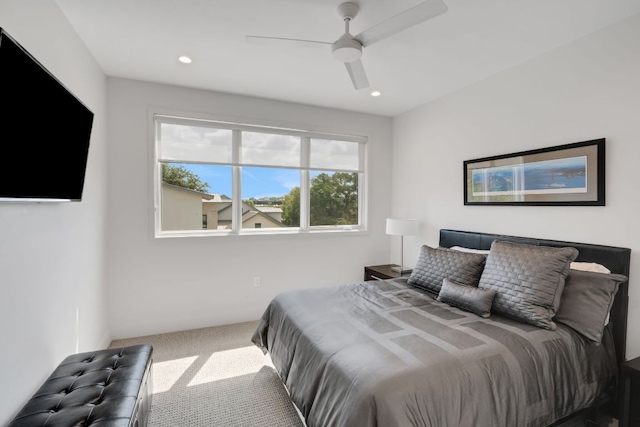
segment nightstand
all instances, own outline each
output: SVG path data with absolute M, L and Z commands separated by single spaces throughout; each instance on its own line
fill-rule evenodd
M 622 363 L 620 368 L 619 407 L 619 427 L 630 427 L 640 425 L 640 357 Z
M 391 270 L 392 267 L 398 267 L 394 264 L 387 264 L 383 265 L 368 266 L 364 267 L 364 281 L 375 280 L 382 280 L 400 277 L 402 275 L 399 273 Z M 410 272 L 404 274 L 404 276 L 410 275 Z

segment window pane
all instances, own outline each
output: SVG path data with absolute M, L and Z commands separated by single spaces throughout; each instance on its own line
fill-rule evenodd
M 159 159 L 163 161 L 196 161 L 204 163 L 208 162 L 215 163 L 230 163 L 232 160 L 232 131 L 227 129 L 219 129 L 162 123 L 160 126 L 160 136 Z
M 358 173 L 338 172 L 330 172 L 310 171 L 311 180 L 310 187 L 310 226 L 335 225 L 358 225 Z
M 242 132 L 241 163 L 245 165 L 279 166 L 290 167 L 300 167 L 300 138 L 292 136 L 251 132 Z
M 162 178 L 161 231 L 201 230 L 205 228 L 209 230 L 224 229 L 231 229 L 232 209 L 232 166 L 223 166 L 169 163 L 161 164 Z
M 356 171 L 360 171 L 359 150 L 359 143 L 353 142 L 334 140 L 330 140 L 310 138 L 310 167 L 317 169 L 326 169 L 339 170 Z
M 242 228 L 268 228 L 299 227 L 300 209 L 300 171 L 280 168 L 270 168 L 248 167 L 244 166 L 242 170 Z

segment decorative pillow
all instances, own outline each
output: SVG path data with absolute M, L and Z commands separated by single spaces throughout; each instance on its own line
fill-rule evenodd
M 544 246 L 539 246 L 496 240 L 492 244 L 478 288 L 495 290 L 497 293 L 493 301 L 492 311 L 505 316 L 546 329 L 555 330 L 556 326 L 553 319 L 560 304 L 560 299 L 571 262 L 578 256 L 578 250 L 572 247 L 557 248 Z
M 465 286 L 445 278 L 443 281 L 441 289 L 439 294 L 437 300 L 445 303 L 473 313 L 484 318 L 490 317 L 490 312 L 493 300 L 496 294 L 494 290 L 487 290 L 469 286 Z
M 596 272 L 608 274 L 612 272 L 603 265 L 598 263 L 576 262 L 572 262 L 570 265 L 570 269 L 576 270 Z
M 488 255 L 489 251 L 490 250 L 485 250 L 469 248 L 458 246 L 453 246 L 449 249 L 465 252 L 481 254 Z
M 600 345 L 607 318 L 620 284 L 628 280 L 627 276 L 620 274 L 611 274 L 573 270 L 568 274 L 562 295 L 560 306 L 554 321 L 567 325 L 595 344 Z
M 486 258 L 484 255 L 468 253 L 453 250 L 446 248 L 434 248 L 424 245 L 421 248 L 419 258 L 407 282 L 410 285 L 438 294 L 441 288 L 443 280 L 445 277 L 468 286 L 477 286 L 479 280 L 481 275 Z

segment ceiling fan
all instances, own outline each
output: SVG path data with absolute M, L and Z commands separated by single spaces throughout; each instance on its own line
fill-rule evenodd
M 293 43 L 304 45 L 326 45 L 330 46 L 333 58 L 344 63 L 355 89 L 361 89 L 369 87 L 368 79 L 361 60 L 362 49 L 397 33 L 445 13 L 448 9 L 442 0 L 427 0 L 388 19 L 354 36 L 349 33 L 349 24 L 356 16 L 359 10 L 359 4 L 352 2 L 346 2 L 339 5 L 337 9 L 338 14 L 343 18 L 345 25 L 345 33 L 335 41 L 331 42 L 297 39 L 249 35 L 245 37 L 249 41 L 267 41 Z

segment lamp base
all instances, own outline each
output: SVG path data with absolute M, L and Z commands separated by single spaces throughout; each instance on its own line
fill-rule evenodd
M 402 275 L 411 273 L 413 269 L 402 269 L 402 267 L 397 265 L 395 265 L 391 267 L 391 271 L 398 273 L 399 273 Z

